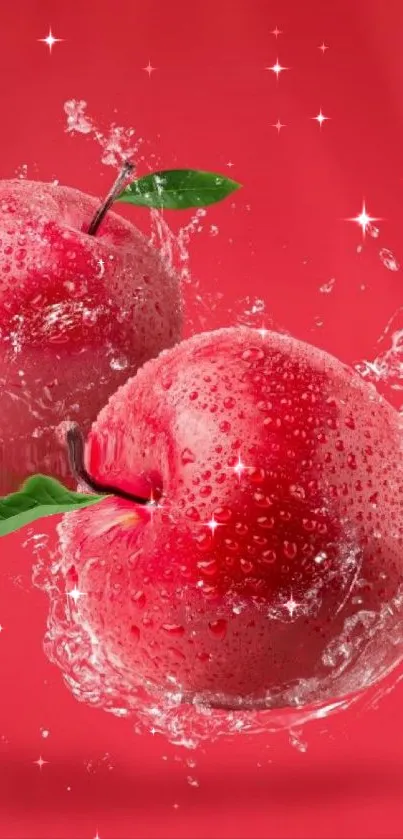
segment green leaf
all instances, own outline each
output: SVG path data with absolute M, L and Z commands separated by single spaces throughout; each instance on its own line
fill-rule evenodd
M 203 207 L 220 201 L 236 190 L 240 188 L 240 184 L 221 175 L 203 171 L 187 169 L 176 169 L 156 172 L 134 181 L 117 197 L 117 201 L 159 209 L 184 209 L 194 207 Z
M 0 536 L 6 535 L 21 528 L 35 520 L 56 514 L 64 513 L 88 506 L 105 499 L 106 495 L 90 495 L 70 491 L 53 478 L 38 474 L 27 479 L 22 486 L 21 490 L 4 497 L 0 498 Z

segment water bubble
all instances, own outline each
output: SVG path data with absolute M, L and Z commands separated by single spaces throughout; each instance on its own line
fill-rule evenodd
M 331 278 L 328 282 L 324 283 L 319 289 L 320 292 L 323 293 L 329 294 L 333 289 L 336 282 L 336 278 Z
M 225 637 L 227 630 L 227 621 L 224 619 L 218 619 L 212 622 L 209 622 L 209 628 L 212 634 L 220 638 Z
M 187 447 L 182 450 L 181 457 L 181 461 L 183 465 L 188 465 L 186 464 L 194 463 L 196 458 L 195 457 L 194 453 Z
M 113 357 L 110 361 L 110 366 L 112 370 L 119 371 L 123 370 L 127 368 L 129 364 L 128 358 L 122 355 L 121 356 Z
M 379 258 L 380 256 L 381 261 L 388 270 L 394 271 L 398 271 L 400 267 L 399 263 L 394 255 L 390 250 L 386 248 L 382 248 L 379 253 Z

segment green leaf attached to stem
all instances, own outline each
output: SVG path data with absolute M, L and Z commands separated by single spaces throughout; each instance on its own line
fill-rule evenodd
M 208 172 L 188 169 L 175 169 L 162 171 L 150 174 L 132 182 L 117 197 L 117 201 L 158 209 L 184 209 L 194 207 L 202 207 L 221 201 L 242 185 L 224 176 Z
M 105 499 L 106 495 L 93 495 L 74 492 L 68 490 L 61 484 L 53 478 L 38 474 L 27 479 L 22 486 L 21 490 L 4 497 L 0 498 L 0 536 L 4 536 L 25 526 L 35 520 L 52 515 L 64 513 L 86 507 Z

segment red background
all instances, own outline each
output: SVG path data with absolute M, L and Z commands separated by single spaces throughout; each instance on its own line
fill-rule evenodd
M 401 49 L 403 5 L 399 0 L 282 1 L 256 0 L 141 0 L 71 0 L 65 3 L 47 0 L 3 2 L 0 17 L 0 104 L 2 120 L 1 177 L 11 177 L 25 163 L 30 178 L 57 179 L 98 195 L 107 189 L 113 173 L 100 164 L 100 150 L 91 137 L 66 135 L 63 104 L 68 98 L 86 99 L 90 116 L 106 131 L 112 122 L 135 127 L 164 167 L 187 166 L 227 172 L 245 185 L 237 197 L 209 210 L 204 231 L 191 239 L 191 265 L 204 293 L 222 291 L 225 297 L 206 325 L 231 322 L 235 301 L 248 294 L 265 299 L 267 313 L 278 325 L 350 362 L 374 357 L 377 338 L 402 302 L 402 271 L 389 272 L 379 258 L 380 246 L 391 249 L 400 263 L 403 202 L 402 126 L 403 55 Z M 205 837 L 228 839 L 397 839 L 403 837 L 401 687 L 389 694 L 375 711 L 358 715 L 351 711 L 312 725 L 304 734 L 306 753 L 290 748 L 286 735 L 238 736 L 207 744 L 194 756 L 156 736 L 135 736 L 130 724 L 75 702 L 41 649 L 48 603 L 30 583 L 29 553 L 21 549 L 21 533 L 1 541 L 0 648 L 0 839 L 92 839 L 98 832 L 101 839 L 201 839 Z M 369 214 L 381 217 L 379 239 L 366 238 L 362 252 L 360 227 L 343 219 L 359 214 L 364 196 Z M 50 24 L 55 37 L 65 39 L 51 51 L 37 40 L 48 34 Z M 277 60 L 289 69 L 278 78 L 266 68 Z M 313 118 L 321 109 L 330 118 L 321 128 Z M 318 290 L 333 277 L 337 280 L 330 295 Z M 41 755 L 48 762 L 41 770 L 33 762 Z M 150 60 L 155 69 L 150 78 L 143 69 Z M 145 215 L 128 209 L 141 226 Z M 218 236 L 209 236 L 210 223 L 219 226 Z M 197 778 L 200 787 L 189 786 L 187 774 Z M 185 766 L 189 756 L 197 761 L 195 769 Z M 277 26 L 284 32 L 276 39 L 270 32 Z M 286 126 L 279 132 L 272 126 L 279 119 Z M 318 48 L 323 41 L 329 46 L 324 55 Z M 41 727 L 51 732 L 44 740 Z

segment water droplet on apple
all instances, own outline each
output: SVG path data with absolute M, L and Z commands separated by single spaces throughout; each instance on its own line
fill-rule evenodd
M 181 459 L 182 465 L 186 465 L 195 462 L 195 456 L 193 452 L 188 448 L 184 448 L 186 449 L 183 449 L 181 455 Z
M 227 622 L 224 618 L 209 622 L 209 628 L 213 635 L 221 638 L 225 637 L 227 630 Z
M 143 591 L 137 591 L 130 596 L 132 600 L 138 608 L 143 609 L 146 603 L 146 599 L 145 595 Z
M 201 561 L 197 563 L 197 567 L 198 567 L 200 571 L 204 576 L 211 577 L 216 575 L 218 571 L 218 566 L 215 560 L 209 560 L 205 561 Z
M 242 353 L 242 360 L 250 362 L 258 361 L 264 359 L 265 355 L 263 349 L 256 347 L 250 347 Z
M 215 521 L 222 524 L 228 523 L 232 517 L 232 512 L 230 508 L 226 507 L 216 507 L 213 513 Z
M 110 366 L 112 370 L 119 371 L 126 369 L 128 366 L 129 362 L 126 356 L 121 355 L 113 358 L 110 361 Z
M 294 542 L 290 542 L 286 540 L 283 543 L 283 551 L 285 556 L 290 559 L 294 559 L 297 554 L 297 546 Z
M 139 643 L 140 637 L 140 630 L 136 625 L 132 625 L 130 630 L 132 639 L 135 644 Z
M 184 626 L 177 624 L 162 624 L 161 629 L 170 635 L 179 637 L 184 635 L 185 631 Z

